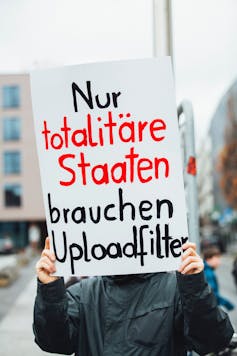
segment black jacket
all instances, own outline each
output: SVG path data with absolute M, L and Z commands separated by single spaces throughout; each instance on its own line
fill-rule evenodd
M 156 273 L 158 274 L 135 275 L 123 277 L 96 277 L 83 280 L 65 291 L 63 279 L 44 285 L 39 282 L 35 306 L 33 327 L 37 344 L 44 350 L 50 352 L 83 356 L 181 356 L 185 355 L 187 349 L 192 349 L 202 355 L 208 352 L 223 349 L 229 342 L 233 334 L 233 330 L 227 315 L 217 307 L 216 299 L 204 279 L 203 273 L 185 276 L 178 273 Z

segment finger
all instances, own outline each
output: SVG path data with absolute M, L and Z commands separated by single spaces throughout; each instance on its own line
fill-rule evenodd
M 184 274 L 193 273 L 197 271 L 201 271 L 201 262 L 195 262 L 191 263 L 180 273 Z
M 41 263 L 38 268 L 38 270 L 37 268 L 38 273 L 43 271 L 47 273 L 48 274 L 50 274 L 56 272 L 56 271 L 55 267 L 53 267 L 44 262 L 41 262 Z
M 45 245 L 44 249 L 48 249 L 49 251 L 50 247 L 50 241 L 48 236 L 45 240 Z
M 54 261 L 53 263 L 47 256 L 43 256 L 40 260 L 41 261 L 48 264 L 50 267 L 50 268 L 55 269 Z
M 191 248 L 196 251 L 196 244 L 191 242 L 186 242 L 186 243 L 182 245 L 182 249 L 185 250 L 189 248 Z
M 54 264 L 46 257 L 42 258 L 41 258 L 37 265 L 38 270 L 39 269 L 42 268 L 42 264 L 46 264 L 47 265 L 50 272 L 55 272 L 56 269 Z
M 50 252 L 48 249 L 44 249 L 42 252 L 42 256 L 46 256 L 47 257 L 53 262 L 55 262 L 56 258 L 54 253 Z
M 42 261 L 41 261 L 39 262 L 38 262 L 36 266 L 36 270 L 38 273 L 44 271 L 46 271 L 48 274 L 52 272 L 51 268 L 50 267 L 46 262 Z
M 195 250 L 194 251 L 192 247 L 189 247 L 188 249 L 183 252 L 182 256 L 182 260 L 185 260 L 188 256 L 192 255 L 193 256 L 197 256 L 197 254 Z
M 200 260 L 200 258 L 196 256 L 190 256 L 186 258 L 182 263 L 179 269 L 180 272 L 184 270 L 188 264 L 192 263 L 193 262 L 199 262 Z
M 190 264 L 194 262 L 197 263 L 195 262 L 199 263 L 200 262 L 200 258 L 192 256 L 193 257 L 186 258 L 188 259 L 184 261 L 181 265 L 178 270 L 179 272 L 183 272 L 186 267 Z
M 201 260 L 197 257 L 195 256 L 191 256 L 189 257 L 185 260 L 183 261 L 178 270 L 180 272 L 184 270 L 188 264 L 192 263 L 193 262 L 198 262 Z

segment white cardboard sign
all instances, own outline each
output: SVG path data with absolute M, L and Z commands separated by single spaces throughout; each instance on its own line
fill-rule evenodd
M 31 85 L 36 137 L 48 231 L 51 241 L 51 248 L 56 254 L 57 275 L 108 275 L 140 273 L 175 270 L 180 264 L 181 244 L 187 240 L 187 224 L 179 136 L 170 57 L 158 59 L 134 60 L 80 65 L 40 71 L 34 71 L 31 75 Z

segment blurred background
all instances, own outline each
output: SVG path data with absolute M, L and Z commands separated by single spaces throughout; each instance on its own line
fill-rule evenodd
M 208 246 L 218 246 L 222 253 L 222 262 L 217 271 L 221 293 L 235 304 L 237 291 L 233 272 L 237 249 L 237 40 L 237 0 L 46 0 L 0 0 L 0 190 L 0 355 L 42 355 L 47 354 L 35 347 L 31 330 L 33 301 L 35 293 L 35 272 L 34 267 L 47 235 L 34 135 L 29 80 L 29 72 L 34 69 L 108 60 L 130 59 L 166 55 L 172 56 L 177 102 L 181 127 L 181 116 L 193 117 L 195 130 L 187 131 L 181 138 L 183 152 L 185 181 L 188 186 L 191 178 L 192 193 L 187 188 L 187 200 L 193 192 L 196 203 L 188 208 L 198 216 L 198 227 L 191 219 L 190 228 L 194 228 L 202 249 Z M 237 330 L 237 312 L 235 308 L 229 315 Z

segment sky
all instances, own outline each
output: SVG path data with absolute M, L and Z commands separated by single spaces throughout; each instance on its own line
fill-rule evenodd
M 219 101 L 237 77 L 237 43 L 236 39 L 237 31 L 237 23 L 236 19 L 237 11 L 237 0 L 174 0 L 173 6 L 174 52 L 175 74 L 176 79 L 177 99 L 178 103 L 185 98 L 192 100 L 194 112 L 197 142 L 200 145 L 204 139 L 210 123 L 211 118 L 215 111 Z
M 151 0 L 29 0 L 0 0 L 0 49 L 4 56 L 0 60 L 0 72 L 12 70 L 28 70 L 34 67 L 54 66 L 76 64 L 91 61 L 98 61 L 142 57 L 151 55 L 151 33 L 152 27 L 151 20 Z
M 153 40 L 152 33 L 152 0 L 4 0 L 0 0 L 0 73 L 27 72 L 33 68 L 40 68 L 99 61 L 151 57 Z M 174 63 L 177 105 L 182 99 L 189 99 L 193 104 L 195 120 L 197 147 L 205 137 L 211 118 L 221 97 L 237 77 L 237 23 L 236 19 L 237 9 L 237 0 L 173 0 L 173 23 Z

